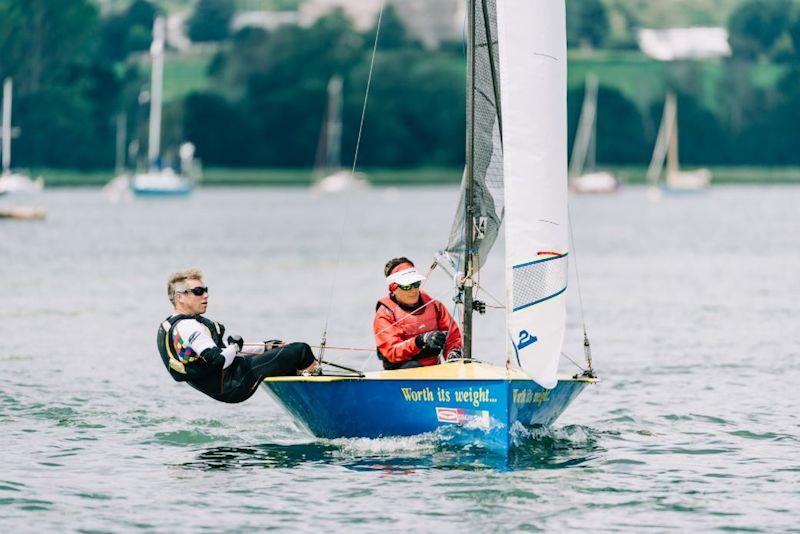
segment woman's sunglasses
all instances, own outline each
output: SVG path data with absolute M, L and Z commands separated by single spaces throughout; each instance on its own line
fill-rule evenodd
M 199 286 L 197 287 L 196 287 L 180 291 L 182 293 L 191 293 L 196 296 L 202 296 L 203 294 L 208 293 L 208 287 L 205 287 Z
M 402 285 L 398 284 L 399 289 L 407 291 L 415 288 L 419 288 L 421 284 L 421 282 L 414 282 L 414 283 L 407 285 Z

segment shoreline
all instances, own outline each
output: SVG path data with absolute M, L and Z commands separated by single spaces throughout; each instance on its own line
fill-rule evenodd
M 213 187 L 222 186 L 254 186 L 263 187 L 284 186 L 307 187 L 313 182 L 313 171 L 308 169 L 238 168 L 209 168 L 204 170 L 201 185 Z M 456 185 L 460 183 L 462 172 L 460 168 L 421 168 L 417 169 L 374 169 L 362 170 L 372 185 L 383 186 Z M 713 184 L 773 185 L 778 184 L 800 184 L 800 167 L 768 167 L 726 166 L 722 167 L 708 167 L 713 175 Z M 70 187 L 101 187 L 114 177 L 114 172 L 110 170 L 83 172 L 67 169 L 37 169 L 30 175 L 44 177 L 47 188 Z M 610 166 L 599 168 L 615 173 L 624 185 L 644 185 L 647 166 Z

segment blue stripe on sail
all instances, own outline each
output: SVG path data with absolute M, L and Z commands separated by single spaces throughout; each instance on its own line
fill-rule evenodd
M 512 269 L 515 269 L 524 267 L 553 260 L 562 258 L 568 256 L 568 253 L 563 253 L 565 254 L 550 257 L 543 259 L 536 260 L 521 264 L 513 266 Z
M 566 285 L 564 288 L 557 292 L 551 295 L 533 302 L 529 303 L 513 308 L 512 313 L 523 309 L 537 304 L 553 298 L 565 292 L 567 288 L 566 289 Z M 542 260 L 545 261 L 547 260 Z

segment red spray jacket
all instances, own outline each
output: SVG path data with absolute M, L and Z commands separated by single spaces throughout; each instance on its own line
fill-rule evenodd
M 416 345 L 415 339 L 417 335 L 436 330 L 448 332 L 444 352 L 445 356 L 453 350 L 462 347 L 461 332 L 450 314 L 442 303 L 432 299 L 427 293 L 420 291 L 421 304 L 415 311 L 406 311 L 388 295 L 377 302 L 373 326 L 377 348 L 381 357 L 391 365 L 417 359 L 423 365 L 435 365 L 438 360 L 437 355 L 419 356 L 423 351 Z

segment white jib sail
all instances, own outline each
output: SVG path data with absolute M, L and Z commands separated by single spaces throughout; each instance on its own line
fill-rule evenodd
M 566 31 L 564 0 L 497 0 L 504 158 L 506 255 L 506 297 L 509 358 L 544 388 L 553 388 L 557 382 L 556 374 L 564 337 L 568 242 L 567 190 Z

